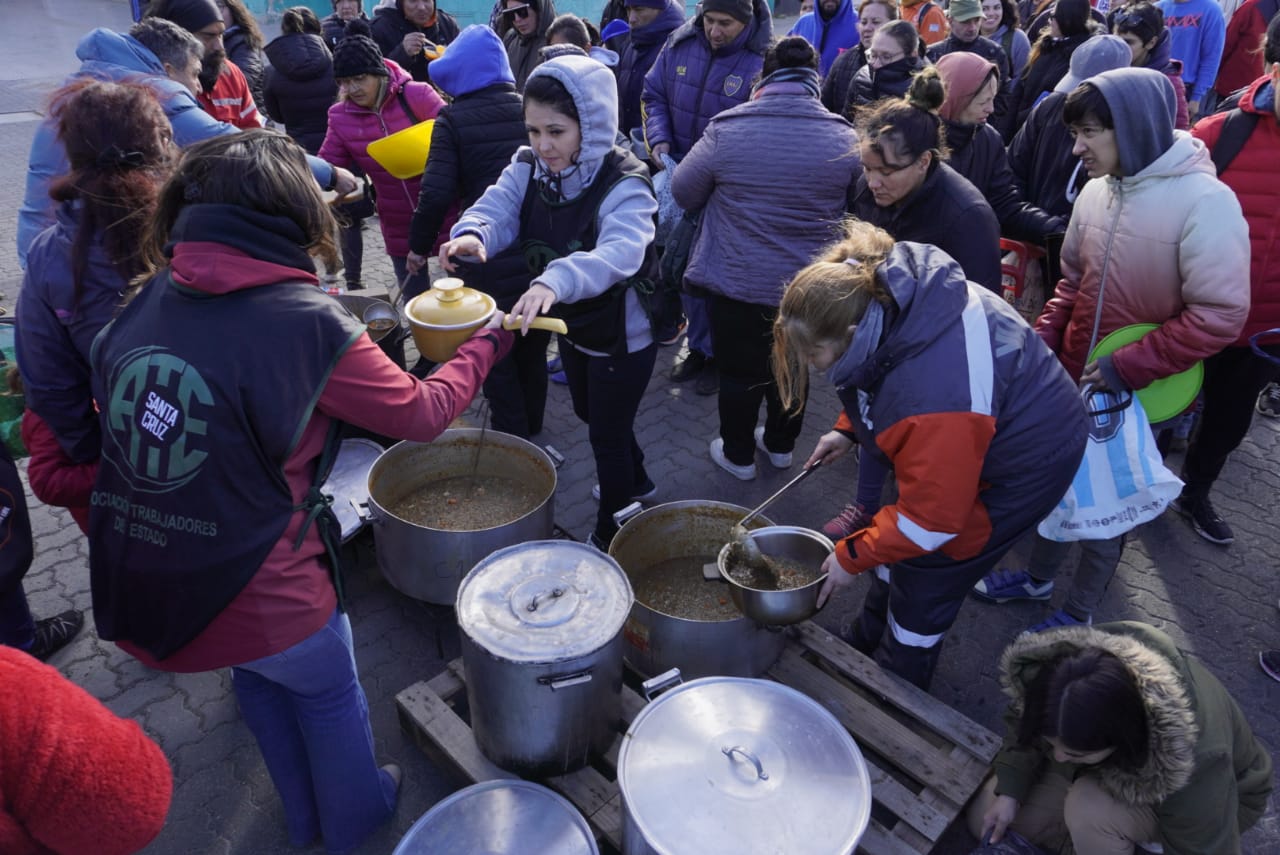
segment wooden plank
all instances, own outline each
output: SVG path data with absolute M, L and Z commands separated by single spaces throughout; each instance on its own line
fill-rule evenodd
M 932 841 L 925 841 L 921 846 L 913 846 L 888 832 L 882 825 L 873 819 L 869 824 L 860 839 L 856 852 L 862 855 L 926 855 L 932 850 Z
M 967 749 L 986 764 L 992 762 L 1001 745 L 1001 739 L 989 730 L 916 687 L 885 672 L 872 660 L 852 648 L 810 620 L 795 626 L 798 631 L 794 639 L 858 683 L 905 712 L 919 718 L 939 733 Z
M 517 775 L 502 769 L 485 758 L 476 744 L 470 727 L 424 682 L 419 682 L 399 693 L 396 698 L 402 727 L 413 735 L 416 741 L 434 757 L 438 754 L 427 745 L 432 744 L 446 766 L 472 783 L 498 779 L 518 779 Z
M 808 662 L 793 648 L 789 646 L 768 673 L 773 678 L 815 699 L 836 716 L 859 742 L 873 748 L 925 787 L 932 787 L 960 805 L 968 799 L 978 784 L 965 770 L 956 768 L 937 748 L 888 714 L 884 710 L 831 679 L 820 669 Z
M 449 663 L 444 671 L 427 681 L 432 691 L 441 699 L 450 703 L 454 701 L 454 697 L 465 691 L 465 682 L 462 676 L 463 670 L 461 659 L 455 659 Z
M 620 852 L 622 848 L 623 810 L 622 798 L 619 792 L 588 819 L 601 833 L 614 849 Z
M 594 769 L 588 767 L 569 774 L 546 779 L 543 783 L 560 793 L 573 803 L 595 829 L 615 846 L 620 846 L 622 821 L 620 809 L 611 811 L 608 805 L 619 797 L 616 783 L 607 779 Z
M 872 758 L 867 758 L 869 775 L 871 782 L 873 799 L 888 809 L 901 820 L 918 830 L 928 839 L 935 841 L 942 836 L 954 815 L 954 805 L 949 805 L 950 810 L 939 811 L 936 807 L 924 803 L 919 795 L 910 791 L 883 769 Z

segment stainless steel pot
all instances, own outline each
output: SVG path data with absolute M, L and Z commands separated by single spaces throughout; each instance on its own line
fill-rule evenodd
M 482 752 L 499 766 L 532 777 L 560 775 L 580 767 L 608 750 L 616 735 L 612 725 L 620 716 L 622 665 L 622 627 L 633 601 L 631 586 L 617 563 L 594 548 L 570 541 L 544 540 L 498 550 L 475 566 L 461 583 L 456 600 L 473 733 Z
M 396 847 L 393 855 L 579 855 L 598 855 L 598 850 L 587 822 L 566 799 L 544 786 L 522 780 L 495 780 L 476 784 L 459 791 L 438 803 L 415 822 Z
M 849 732 L 821 705 L 796 690 L 769 680 L 715 677 L 692 681 L 662 694 L 636 716 L 622 742 L 618 760 L 618 782 L 624 805 L 622 855 L 740 855 L 852 855 L 868 823 L 872 801 L 867 765 Z
M 626 623 L 624 655 L 628 664 L 647 677 L 677 667 L 690 678 L 713 675 L 760 676 L 778 659 L 785 644 L 785 636 L 738 614 L 722 620 L 696 620 L 670 615 L 637 598 Z M 694 583 L 728 598 L 728 591 L 723 582 L 703 580 L 701 565 L 715 562 L 717 554 L 729 538 L 731 529 L 749 510 L 729 503 L 702 501 L 682 501 L 655 506 L 626 522 L 612 541 L 609 552 L 616 559 L 636 587 L 641 587 L 646 572 L 668 560 L 688 558 Z M 749 525 L 753 527 L 772 524 L 767 518 L 758 517 Z
M 816 597 L 825 579 L 826 574 L 803 586 L 788 589 L 772 590 L 757 589 L 740 583 L 730 574 L 728 565 L 729 545 L 725 544 L 718 556 L 717 565 L 721 576 L 727 584 L 732 600 L 743 614 L 762 624 L 781 626 L 793 624 L 805 620 L 817 612 Z M 787 558 L 817 569 L 834 550 L 833 542 L 820 532 L 796 526 L 769 526 L 751 532 L 750 536 L 764 555 Z
M 448 429 L 432 443 L 400 442 L 382 454 L 369 472 L 369 511 L 373 522 L 378 565 L 385 578 L 401 593 L 433 604 L 453 604 L 460 580 L 473 566 L 496 549 L 527 541 L 550 538 L 553 532 L 554 497 L 557 481 L 555 465 L 546 453 L 526 440 L 504 433 L 485 430 L 483 450 L 477 459 L 476 448 L 482 432 L 477 428 Z M 471 474 L 474 463 L 477 475 L 507 477 L 533 487 L 542 500 L 526 514 L 506 524 L 476 531 L 450 531 L 416 524 L 396 516 L 387 509 L 428 482 Z

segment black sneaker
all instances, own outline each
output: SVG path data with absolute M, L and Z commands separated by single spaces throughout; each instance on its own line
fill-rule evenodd
M 65 611 L 52 617 L 35 622 L 35 641 L 28 653 L 43 662 L 73 640 L 83 626 L 84 618 L 81 612 L 73 609 Z
M 696 350 L 690 350 L 683 361 L 673 367 L 670 377 L 673 382 L 680 383 L 693 379 L 701 373 L 708 361 L 706 355 Z
M 1214 510 L 1207 496 L 1198 498 L 1189 498 L 1184 496 L 1175 501 L 1175 509 L 1191 522 L 1195 531 L 1203 538 L 1218 545 L 1228 545 L 1234 542 L 1234 534 L 1231 528 Z
M 718 394 L 719 388 L 719 374 L 715 359 L 707 359 L 695 385 L 695 393 L 701 396 L 710 396 Z

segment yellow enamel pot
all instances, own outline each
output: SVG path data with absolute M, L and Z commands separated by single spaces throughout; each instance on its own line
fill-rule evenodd
M 404 310 L 410 322 L 413 338 L 420 354 L 433 362 L 445 362 L 453 356 L 460 345 L 489 320 L 496 308 L 493 298 L 482 292 L 465 286 L 461 279 L 443 278 L 435 282 L 429 290 L 411 299 Z M 563 334 L 568 330 L 561 319 L 540 317 L 531 321 L 530 328 L 546 330 Z M 522 324 L 519 316 L 508 316 L 503 324 L 506 329 L 516 329 Z

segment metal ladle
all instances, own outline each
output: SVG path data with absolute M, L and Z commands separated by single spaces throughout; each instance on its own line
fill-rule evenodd
M 821 460 L 803 470 L 741 519 L 731 530 L 732 555 L 736 563 L 746 566 L 752 570 L 756 581 L 765 584 L 751 587 L 762 587 L 766 585 L 772 588 L 777 588 L 776 576 L 772 568 L 745 526 L 782 495 L 807 477 L 820 466 Z

